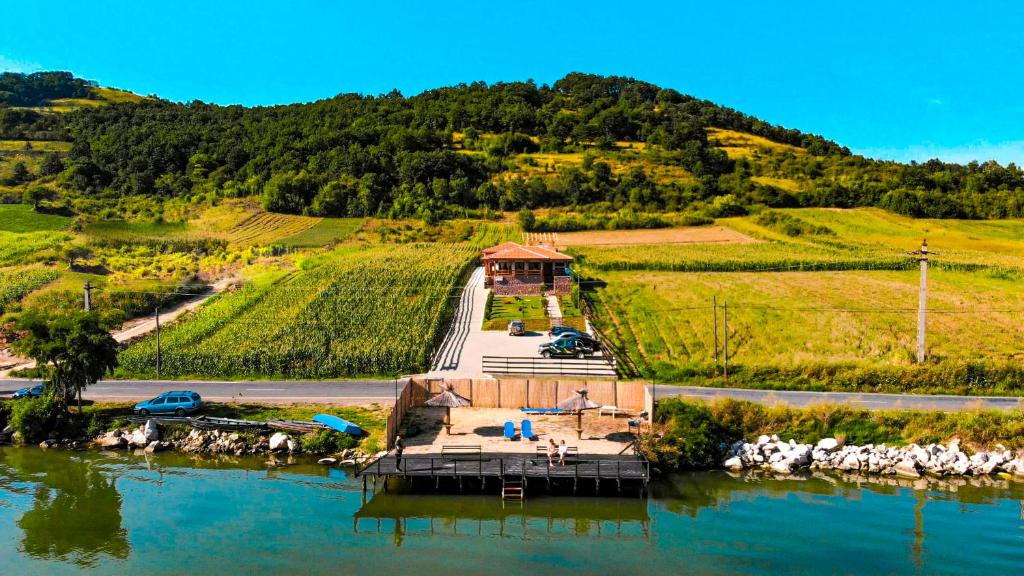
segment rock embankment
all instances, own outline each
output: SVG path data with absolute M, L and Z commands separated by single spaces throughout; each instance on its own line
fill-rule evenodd
M 998 445 L 992 451 L 979 451 L 969 455 L 959 447 L 959 441 L 953 440 L 946 445 L 932 444 L 924 446 L 913 444 L 897 448 L 870 444 L 860 446 L 844 445 L 834 438 L 824 438 L 815 445 L 798 443 L 791 439 L 787 442 L 781 441 L 778 436 L 761 435 L 756 442 L 739 441 L 729 447 L 723 466 L 730 470 L 766 469 L 779 474 L 789 474 L 801 469 L 838 471 L 866 474 L 893 475 L 914 478 L 924 475 L 939 476 L 981 476 L 1001 473 L 1013 475 L 1024 481 L 1024 451 L 1017 454 Z
M 148 420 L 144 425 L 134 429 L 119 429 L 108 432 L 94 439 L 93 444 L 104 449 L 142 449 L 149 453 L 167 450 L 172 450 L 184 453 L 211 455 L 252 455 L 278 453 L 297 454 L 303 452 L 301 443 L 287 434 L 280 432 L 268 434 L 241 433 L 217 430 L 205 430 L 193 429 L 184 436 L 172 436 L 162 439 L 164 431 L 154 420 Z M 347 449 L 338 454 L 340 463 L 360 463 L 369 457 L 356 449 Z

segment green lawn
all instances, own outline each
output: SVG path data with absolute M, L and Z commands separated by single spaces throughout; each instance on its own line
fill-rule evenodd
M 32 206 L 23 204 L 0 204 L 0 231 L 21 233 L 30 232 L 63 230 L 69 226 L 72 219 L 66 216 L 38 213 L 33 210 Z
M 546 306 L 545 299 L 540 296 L 509 296 L 505 297 L 495 296 L 493 300 L 489 313 L 484 319 L 484 330 L 502 330 L 506 329 L 510 320 L 516 319 L 525 321 L 528 330 L 548 329 L 549 321 L 546 314 Z

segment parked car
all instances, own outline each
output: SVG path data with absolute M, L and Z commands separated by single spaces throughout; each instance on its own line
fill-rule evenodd
M 21 388 L 15 391 L 12 396 L 14 399 L 27 398 L 35 398 L 39 397 L 43 394 L 44 388 L 43 384 L 39 384 L 34 386 Z
M 593 355 L 595 349 L 589 345 L 587 341 L 581 338 L 561 338 L 554 341 L 539 346 L 538 352 L 543 358 L 558 357 L 575 357 L 581 359 Z
M 563 333 L 552 340 L 552 342 L 556 342 L 567 339 L 577 339 L 582 341 L 595 350 L 600 349 L 600 345 L 597 340 L 588 334 L 584 334 Z
M 548 333 L 549 337 L 553 339 L 560 336 L 564 334 L 585 335 L 585 333 L 571 326 L 564 326 L 554 326 Z
M 522 320 L 511 320 L 508 326 L 508 333 L 512 336 L 516 336 L 525 335 L 526 331 L 525 326 L 525 322 Z
M 134 412 L 139 415 L 158 414 L 167 414 L 172 413 L 178 416 L 182 416 L 197 411 L 202 405 L 202 400 L 199 394 L 189 391 L 174 391 L 163 393 L 152 399 L 138 403 L 134 408 Z

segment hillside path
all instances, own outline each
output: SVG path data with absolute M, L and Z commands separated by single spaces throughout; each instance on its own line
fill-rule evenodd
M 235 278 L 231 277 L 222 279 L 212 285 L 212 290 L 196 297 L 176 304 L 169 308 L 160 310 L 160 318 L 161 326 L 169 324 L 186 312 L 192 311 L 196 309 L 214 295 L 224 291 L 234 282 Z M 117 342 L 122 343 L 141 337 L 155 330 L 156 326 L 155 319 L 151 316 L 133 319 L 125 323 L 122 328 L 111 333 Z

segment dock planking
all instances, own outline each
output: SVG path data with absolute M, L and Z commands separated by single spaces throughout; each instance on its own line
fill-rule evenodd
M 627 480 L 647 482 L 650 477 L 650 464 L 644 457 L 635 455 L 597 455 L 583 454 L 570 456 L 564 464 L 549 466 L 546 455 L 522 453 L 436 454 L 404 455 L 400 461 L 392 454 L 378 458 L 357 472 L 357 476 L 378 477 L 425 477 L 456 478 L 475 477 L 479 478 L 520 476 L 526 478 L 585 478 L 601 480 Z

